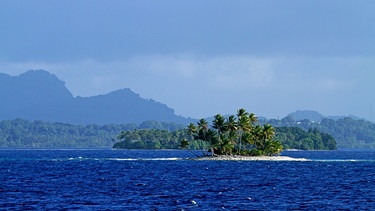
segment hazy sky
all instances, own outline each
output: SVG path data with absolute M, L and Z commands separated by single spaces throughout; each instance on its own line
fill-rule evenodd
M 107 1 L 89 0 L 67 0 L 61 1 L 39 0 L 2 0 L 0 4 L 0 72 L 12 75 L 17 75 L 31 69 L 43 69 L 56 75 L 65 82 L 68 89 L 76 96 L 89 96 L 103 94 L 122 88 L 129 88 L 145 98 L 151 98 L 163 103 L 174 109 L 176 114 L 198 118 L 220 114 L 232 114 L 241 107 L 260 116 L 279 118 L 298 109 L 316 110 L 326 115 L 355 115 L 375 120 L 375 1 L 371 0 L 310 0 L 270 0 L 266 1 L 236 0 L 188 0 L 184 1 L 168 0 Z

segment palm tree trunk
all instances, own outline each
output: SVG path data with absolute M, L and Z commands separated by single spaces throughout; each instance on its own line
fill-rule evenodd
M 239 138 L 238 155 L 242 154 L 241 153 L 242 143 L 242 131 L 239 131 L 239 137 L 237 138 Z

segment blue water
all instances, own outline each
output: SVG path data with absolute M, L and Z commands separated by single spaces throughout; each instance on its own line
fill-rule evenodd
M 13 210 L 143 210 L 308 210 L 375 210 L 375 151 L 302 151 L 284 152 L 283 155 L 312 159 L 306 162 L 280 161 L 199 161 L 179 159 L 193 157 L 190 152 L 174 150 L 157 151 L 135 150 L 0 150 L 0 209 Z

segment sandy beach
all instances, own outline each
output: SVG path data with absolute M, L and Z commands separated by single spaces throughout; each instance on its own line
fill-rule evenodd
M 308 161 L 308 159 L 302 158 L 294 158 L 286 156 L 241 156 L 233 155 L 235 156 L 225 155 L 222 155 L 218 156 L 212 156 L 214 157 L 208 156 L 196 158 L 196 160 L 209 160 L 228 161 Z

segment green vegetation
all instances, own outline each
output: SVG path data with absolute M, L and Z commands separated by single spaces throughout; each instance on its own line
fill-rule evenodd
M 188 133 L 192 136 L 193 140 L 200 140 L 208 143 L 212 154 L 217 154 L 221 155 L 226 154 L 249 155 L 267 155 L 269 156 L 278 154 L 282 151 L 283 147 L 280 141 L 273 140 L 275 134 L 275 130 L 269 123 L 262 126 L 254 124 L 257 122 L 257 118 L 253 113 L 249 113 L 243 109 L 238 109 L 236 116 L 232 115 L 226 119 L 222 115 L 218 114 L 214 117 L 212 129 L 209 127 L 208 122 L 204 119 L 199 120 L 196 127 L 193 123 L 188 126 Z
M 174 131 L 170 131 L 161 129 L 138 129 L 122 131 L 118 137 L 119 142 L 115 143 L 113 147 L 119 149 L 173 149 L 182 148 L 194 150 L 210 150 L 215 151 L 216 155 L 221 153 L 217 150 L 222 150 L 224 154 L 237 154 L 240 152 L 235 148 L 240 144 L 234 145 L 238 139 L 237 133 L 234 130 L 223 132 L 219 141 L 214 126 L 211 129 L 205 119 L 198 120 L 197 126 L 191 123 L 186 129 L 179 129 Z M 259 149 L 263 151 L 260 147 L 272 147 L 269 143 L 262 145 L 261 143 L 264 141 L 264 131 L 274 131 L 274 135 L 273 140 L 281 143 L 284 149 L 319 150 L 331 150 L 336 149 L 336 144 L 335 140 L 331 135 L 321 132 L 316 129 L 312 129 L 305 131 L 296 127 L 280 127 L 271 129 L 270 125 L 259 126 L 255 124 L 255 130 L 258 135 L 254 137 L 263 137 L 259 142 L 254 142 L 248 139 L 252 136 L 245 132 L 241 139 L 241 154 L 248 155 L 252 153 L 256 155 L 260 153 Z M 225 124 L 227 128 L 233 128 L 236 124 L 234 116 L 232 116 L 227 119 Z M 248 143 L 256 143 L 252 148 Z M 205 139 L 212 141 L 203 141 Z M 222 118 L 218 116 L 216 118 Z
M 276 127 L 281 127 L 285 126 L 290 127 L 297 127 L 307 131 L 311 128 L 315 128 L 320 131 L 333 136 L 337 143 L 337 147 L 342 148 L 370 148 L 375 149 L 375 124 L 369 121 L 361 120 L 354 120 L 353 118 L 347 117 L 342 118 L 335 120 L 327 118 L 317 122 L 308 120 L 301 120 L 295 121 L 292 116 L 288 116 L 280 120 L 270 119 L 272 120 L 263 121 L 271 124 Z
M 336 142 L 333 136 L 329 135 L 330 134 L 320 132 L 318 129 L 314 128 L 315 129 L 310 129 L 306 132 L 300 128 L 294 127 L 276 127 L 276 133 L 275 140 L 280 141 L 285 148 L 290 149 L 313 150 L 336 150 Z
M 114 144 L 113 148 L 120 149 L 175 149 L 182 148 L 199 149 L 205 145 L 200 141 L 194 141 L 191 143 L 187 143 L 187 138 L 188 136 L 187 131 L 182 129 L 171 131 L 159 129 L 136 129 L 132 131 L 122 131 L 118 137 L 120 141 Z
M 292 117 L 287 117 L 280 120 L 262 120 L 254 121 L 254 117 L 248 114 L 246 118 L 239 121 L 237 115 L 224 117 L 219 114 L 215 117 L 210 125 L 201 119 L 196 125 L 192 124 L 188 127 L 172 123 L 149 121 L 144 122 L 138 125 L 134 124 L 80 125 L 74 125 L 62 123 L 53 123 L 41 121 L 29 121 L 20 119 L 0 121 L 0 148 L 109 148 L 113 147 L 118 148 L 141 149 L 166 149 L 185 148 L 195 150 L 211 150 L 211 142 L 213 151 L 231 154 L 256 153 L 256 150 L 267 146 L 254 142 L 255 138 L 261 138 L 259 132 L 263 130 L 266 125 L 271 124 L 274 133 L 273 140 L 281 143 L 284 149 L 321 150 L 319 149 L 330 150 L 338 148 L 375 148 L 375 124 L 362 120 L 355 120 L 348 117 L 336 120 L 325 119 L 320 122 L 314 122 L 307 120 L 295 121 Z M 252 134 L 248 135 L 247 121 L 251 122 L 251 128 Z M 199 128 L 204 128 L 205 133 L 199 132 Z M 199 139 L 194 140 L 198 134 Z M 211 138 L 211 141 L 203 141 Z M 218 133 L 222 134 L 219 139 Z
M 375 148 L 375 124 L 368 121 L 362 120 L 355 120 L 351 118 L 348 117 L 336 120 L 325 119 L 318 123 L 315 127 L 324 132 L 330 134 L 335 137 L 341 148 Z
M 169 149 L 184 148 L 196 150 L 207 150 L 215 154 L 260 155 L 267 155 L 269 156 L 278 154 L 284 149 L 323 150 L 331 150 L 336 149 L 336 143 L 334 138 L 330 134 L 322 133 L 317 129 L 310 129 L 306 131 L 296 127 L 285 127 L 275 128 L 266 123 L 262 126 L 257 124 L 258 120 L 256 116 L 252 112 L 250 114 L 243 109 L 239 109 L 236 116 L 232 115 L 226 118 L 219 114 L 214 117 L 211 126 L 204 117 L 198 121 L 197 124 L 190 123 L 187 128 L 171 131 L 160 129 L 137 129 L 130 131 L 122 131 L 118 137 L 119 141 L 113 147 L 119 149 Z
M 173 123 L 169 123 L 149 121 L 141 123 L 140 125 L 130 124 L 109 124 L 100 126 L 95 124 L 83 126 L 81 125 L 74 125 L 62 123 L 52 123 L 41 121 L 29 121 L 21 119 L 0 121 L 0 148 L 111 148 L 120 130 L 121 131 L 130 131 L 136 129 L 140 129 L 163 128 L 171 131 L 183 128 L 184 127 Z
M 17 120 L 3 121 L 0 122 L 0 147 L 3 148 L 104 148 L 112 145 L 112 139 L 119 129 L 132 129 L 132 125 L 123 126 L 123 127 L 112 125 L 100 126 L 96 125 L 78 126 L 61 123 L 51 123 L 40 121 L 35 121 L 31 122 L 23 119 L 15 119 Z

